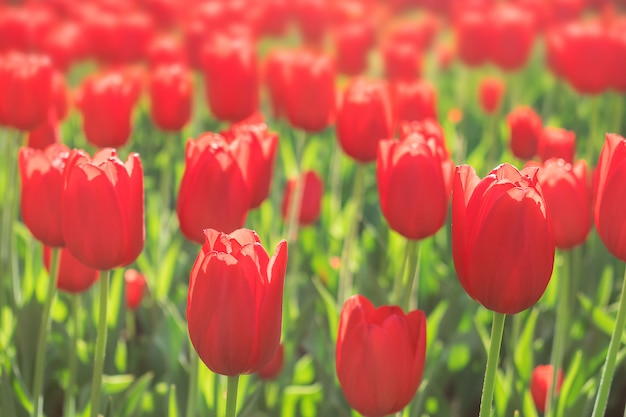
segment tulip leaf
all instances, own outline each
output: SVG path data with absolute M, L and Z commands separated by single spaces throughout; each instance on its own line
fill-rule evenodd
M 115 360 L 114 360 L 116 368 L 119 372 L 124 372 L 127 370 L 128 360 L 127 348 L 125 340 L 120 339 L 117 343 L 117 346 L 115 354 Z
M 153 377 L 153 372 L 148 372 L 135 381 L 124 393 L 119 402 L 121 405 L 121 409 L 116 410 L 115 416 L 128 417 L 133 416 L 139 405 L 146 390 L 152 381 Z
M 329 326 L 329 330 L 333 344 L 336 342 L 338 331 L 338 313 L 336 304 L 334 299 L 328 290 L 316 275 L 312 279 L 313 283 L 321 297 L 326 311 Z
M 613 292 L 614 284 L 614 270 L 612 265 L 607 265 L 603 270 L 599 283 L 597 293 L 597 301 L 596 305 L 604 307 L 609 303 L 611 296 Z
M 536 408 L 529 387 L 525 391 L 523 397 L 523 417 L 538 417 L 537 409 Z
M 293 383 L 299 385 L 306 385 L 312 383 L 315 379 L 315 372 L 313 359 L 309 354 L 303 356 L 297 361 L 295 365 L 294 372 Z
M 436 341 L 439 335 L 439 331 L 442 320 L 449 307 L 449 302 L 445 300 L 441 300 L 438 304 L 428 316 L 426 321 L 427 325 L 427 344 L 426 349 L 427 355 L 432 348 L 433 343 Z
M 615 318 L 604 310 L 596 306 L 594 306 L 592 301 L 584 295 L 579 293 L 578 296 L 580 302 L 583 308 L 590 316 L 592 321 L 600 331 L 610 336 L 612 335 L 615 324 Z M 622 342 L 626 344 L 626 333 L 622 335 Z
M 533 347 L 535 329 L 539 313 L 538 309 L 533 308 L 526 319 L 524 328 L 518 339 L 515 347 L 514 360 L 518 373 L 523 381 L 529 381 L 532 371 L 534 362 Z
M 168 417 L 178 417 L 179 413 L 178 411 L 178 407 L 176 395 L 176 387 L 173 383 L 169 388 L 168 401 L 168 414 L 167 412 Z
M 122 392 L 128 388 L 135 380 L 135 376 L 131 374 L 123 374 L 119 375 L 103 375 L 102 382 L 102 392 L 106 395 L 111 395 L 118 394 Z
M 165 255 L 159 265 L 158 272 L 159 270 L 158 276 L 150 277 L 155 286 L 155 296 L 158 300 L 162 300 L 168 298 L 172 282 L 175 272 L 175 268 L 182 245 L 182 241 L 179 237 L 175 237 L 172 241 Z
M 566 408 L 570 406 L 575 401 L 575 397 L 580 393 L 576 392 L 573 392 L 574 382 L 577 377 L 583 377 L 582 373 L 580 370 L 582 364 L 583 354 L 579 349 L 575 354 L 568 369 L 564 374 L 564 378 L 559 397 L 566 400 L 558 400 L 557 415 L 563 416 Z

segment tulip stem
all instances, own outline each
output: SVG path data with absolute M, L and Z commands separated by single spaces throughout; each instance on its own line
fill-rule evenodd
M 198 383 L 199 363 L 198 356 L 192 351 L 190 352 L 189 371 L 189 384 L 187 402 L 186 417 L 195 417 L 196 413 L 196 409 L 198 390 Z M 190 345 L 190 349 L 194 349 L 191 345 L 191 341 L 189 341 Z
M 90 406 L 90 417 L 96 417 L 99 415 L 101 387 L 103 370 L 106 351 L 107 327 L 108 294 L 109 283 L 111 271 L 102 271 L 100 275 L 99 302 L 99 317 L 95 353 L 92 381 L 92 386 Z
M 494 311 L 490 342 L 482 394 L 479 417 L 490 417 L 492 413 L 492 406 L 495 383 L 503 332 L 506 315 Z
M 568 314 L 570 301 L 569 297 L 570 291 L 570 251 L 564 251 L 561 258 L 562 264 L 560 273 L 558 277 L 558 291 L 556 325 L 554 342 L 551 354 L 551 360 L 550 362 L 553 367 L 552 381 L 546 401 L 545 416 L 550 417 L 556 398 L 556 385 L 558 371 L 562 366 L 564 352 L 567 339 L 568 321 L 569 319 Z
M 594 139 L 598 129 L 598 116 L 600 103 L 600 99 L 598 95 L 594 95 L 591 99 L 591 119 L 589 135 L 587 140 L 586 159 L 589 161 L 595 160 L 594 155 L 594 146 L 595 142 Z M 601 135 L 601 140 L 605 139 Z
M 43 416 L 43 396 L 42 394 L 46 354 L 45 356 L 47 337 L 50 325 L 50 318 L 51 308 L 57 293 L 56 288 L 56 282 L 58 275 L 58 269 L 60 254 L 60 248 L 52 248 L 52 255 L 50 273 L 46 297 L 44 303 L 38 341 L 36 354 L 35 371 L 33 391 L 33 399 L 35 403 L 31 415 L 34 416 Z
M 227 400 L 226 407 L 226 413 L 225 417 L 236 417 L 237 394 L 238 390 L 239 375 L 234 376 L 228 376 L 227 395 L 226 402 Z
M 610 341 L 606 359 L 603 368 L 598 392 L 594 406 L 592 417 L 599 417 L 604 416 L 611 385 L 615 370 L 616 358 L 621 342 L 621 338 L 623 333 L 626 320 L 626 269 L 625 272 L 619 302 L 619 307 L 615 324 Z
M 303 137 L 295 136 L 295 160 L 296 180 L 292 196 L 289 202 L 287 232 L 286 238 L 290 244 L 295 242 L 297 238 L 299 226 L 299 214 L 301 210 L 302 199 L 304 190 L 304 179 L 301 167 L 302 157 L 304 146 L 307 140 L 308 133 L 304 132 Z
M 80 326 L 79 314 L 80 312 L 80 294 L 73 294 L 71 297 L 72 335 L 69 350 L 69 374 L 67 390 L 65 397 L 64 414 L 67 417 L 74 417 L 76 404 L 75 402 L 76 388 L 77 362 L 77 347 L 79 338 Z
M 406 252 L 406 258 L 403 269 L 396 279 L 395 292 L 395 299 L 400 307 L 407 311 L 411 308 L 410 303 L 413 287 L 419 288 L 419 268 L 421 256 L 421 240 L 415 240 L 407 239 Z M 418 295 L 416 290 L 415 299 L 418 300 Z
M 365 183 L 364 179 L 366 172 L 366 165 L 359 163 L 356 168 L 353 188 L 352 201 L 354 205 L 354 214 L 350 222 L 342 250 L 341 258 L 341 262 L 339 274 L 338 293 L 338 305 L 342 307 L 347 295 L 351 290 L 353 285 L 353 280 L 351 268 L 352 248 L 357 235 L 358 229 L 362 216 L 365 193 Z

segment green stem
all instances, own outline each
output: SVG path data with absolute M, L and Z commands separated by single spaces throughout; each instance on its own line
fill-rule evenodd
M 562 368 L 563 357 L 567 340 L 568 321 L 569 319 L 568 314 L 570 301 L 569 297 L 570 291 L 570 251 L 562 251 L 562 260 L 561 270 L 558 279 L 558 301 L 556 321 L 555 338 L 551 354 L 551 360 L 550 362 L 553 367 L 552 382 L 547 400 L 545 412 L 544 416 L 548 417 L 552 415 L 552 411 L 556 398 L 556 385 L 558 370 Z
M 45 373 L 46 347 L 47 337 L 50 325 L 50 318 L 51 308 L 56 295 L 56 282 L 58 274 L 58 269 L 60 254 L 60 248 L 52 248 L 52 255 L 50 272 L 46 297 L 43 309 L 36 354 L 35 373 L 33 391 L 33 398 L 35 405 L 32 410 L 31 416 L 43 416 L 43 394 L 42 396 L 44 373 Z
M 189 342 L 191 351 L 190 353 L 189 374 L 189 384 L 187 402 L 186 417 L 195 417 L 196 413 L 196 409 L 198 392 L 198 384 L 199 360 L 197 354 L 193 351 L 193 347 L 191 347 L 191 342 Z
M 594 145 L 598 139 L 596 137 L 597 132 L 598 128 L 598 117 L 600 102 L 600 96 L 596 95 L 591 98 L 591 118 L 590 129 L 587 142 L 586 159 L 589 161 L 595 160 L 594 157 Z M 599 138 L 602 142 L 604 139 L 604 134 Z
M 237 393 L 238 389 L 239 375 L 234 376 L 229 376 L 228 379 L 226 405 L 226 417 L 236 417 Z
M 615 370 L 616 358 L 621 342 L 621 337 L 623 333 L 626 319 L 626 269 L 622 286 L 619 302 L 619 306 L 615 326 L 610 341 L 606 359 L 602 372 L 599 389 L 594 406 L 592 417 L 599 417 L 604 416 L 610 389 Z
M 344 245 L 342 249 L 338 288 L 338 305 L 342 307 L 347 295 L 351 291 L 353 284 L 352 272 L 350 267 L 352 254 L 352 248 L 357 237 L 358 227 L 362 217 L 365 193 L 365 183 L 366 165 L 358 163 L 356 168 L 355 177 L 353 188 L 353 193 L 351 199 L 354 204 L 354 215 L 351 222 L 344 241 Z
M 421 241 L 415 240 L 407 239 L 406 252 L 406 259 L 405 263 L 406 267 L 403 268 L 402 273 L 396 278 L 395 293 L 395 299 L 398 305 L 407 312 L 411 307 L 410 303 L 414 285 L 419 286 L 419 269 L 421 249 Z M 415 299 L 418 300 L 418 294 L 415 294 Z
M 101 387 L 103 370 L 106 351 L 107 325 L 108 296 L 109 288 L 109 283 L 111 271 L 103 271 L 100 273 L 99 304 L 99 317 L 97 338 L 96 343 L 92 383 L 91 399 L 90 404 L 91 408 L 90 417 L 96 417 L 99 415 Z
M 294 243 L 297 238 L 299 226 L 299 213 L 300 213 L 304 187 L 304 179 L 301 168 L 302 156 L 305 143 L 306 143 L 308 134 L 305 131 L 302 138 L 296 136 L 295 141 L 295 159 L 296 181 L 292 196 L 289 204 L 287 230 L 287 239 L 289 243 Z
M 77 357 L 77 347 L 79 338 L 80 326 L 79 313 L 80 315 L 80 295 L 78 294 L 71 295 L 72 321 L 72 339 L 69 348 L 69 374 L 67 390 L 65 397 L 64 412 L 65 417 L 74 417 L 75 413 L 76 403 L 75 399 L 76 393 Z
M 490 343 L 485 374 L 483 389 L 480 408 L 479 417 L 490 417 L 492 412 L 492 406 L 495 383 L 498 363 L 503 333 L 505 319 L 506 315 L 501 313 L 493 312 L 493 319 Z

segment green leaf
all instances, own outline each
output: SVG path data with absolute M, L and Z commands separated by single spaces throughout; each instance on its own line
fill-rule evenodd
M 427 340 L 426 351 L 429 352 L 432 348 L 433 343 L 438 339 L 441 322 L 445 314 L 448 310 L 449 306 L 449 302 L 445 300 L 441 300 L 437 305 L 431 312 L 426 321 L 427 327 Z
M 103 375 L 102 382 L 102 392 L 106 395 L 111 395 L 118 394 L 122 392 L 128 388 L 135 380 L 135 376 L 131 374 L 125 374 L 121 375 Z
M 307 385 L 311 383 L 315 380 L 315 372 L 313 359 L 310 355 L 306 354 L 297 361 L 295 365 L 294 372 L 293 383 L 299 385 Z
M 452 372 L 458 371 L 465 368 L 469 362 L 471 358 L 471 354 L 469 346 L 465 343 L 460 343 L 454 344 L 450 350 L 448 358 L 448 370 Z
M 178 407 L 176 395 L 176 387 L 173 383 L 172 385 L 170 385 L 168 400 L 168 417 L 178 417 L 179 412 L 178 411 Z
M 122 405 L 120 410 L 114 415 L 124 417 L 130 417 L 134 415 L 139 405 L 146 390 L 152 381 L 154 375 L 150 372 L 148 372 L 134 382 L 130 388 L 124 393 L 122 401 L 119 401 Z
M 172 281 L 174 276 L 176 263 L 182 246 L 182 239 L 178 238 L 173 239 L 164 257 L 159 263 L 159 271 L 158 278 L 154 277 L 152 278 L 155 283 L 155 295 L 158 300 L 163 300 L 168 298 Z
M 329 330 L 333 344 L 336 343 L 338 332 L 338 313 L 336 304 L 335 300 L 327 289 L 317 276 L 313 276 L 312 281 L 317 290 L 321 297 L 326 313 L 328 321 L 329 326 Z
M 533 346 L 535 329 L 539 313 L 538 309 L 532 308 L 526 320 L 525 325 L 515 347 L 514 360 L 518 373 L 523 380 L 524 381 L 530 381 L 530 379 L 534 364 Z
M 583 294 L 579 293 L 578 296 L 580 302 L 583 308 L 591 318 L 592 321 L 600 331 L 610 336 L 612 335 L 615 324 L 615 318 L 604 310 L 597 306 L 595 306 L 591 300 Z M 622 343 L 626 343 L 626 334 L 622 334 Z

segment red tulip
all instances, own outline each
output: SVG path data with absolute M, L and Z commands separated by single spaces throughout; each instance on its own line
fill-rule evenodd
M 421 75 L 422 59 L 422 53 L 420 49 L 413 44 L 408 42 L 395 42 L 392 40 L 384 43 L 382 49 L 385 72 L 385 77 L 391 81 L 410 81 L 418 79 Z
M 190 139 L 187 143 L 185 154 L 185 169 L 181 182 L 177 205 L 177 212 L 181 230 L 184 236 L 193 241 L 201 244 L 204 239 L 203 229 L 211 228 L 226 232 L 230 232 L 243 226 L 250 204 L 250 194 L 240 167 L 229 149 L 228 143 L 222 136 L 212 133 L 205 133 L 195 141 Z
M 539 115 L 530 107 L 517 107 L 507 116 L 506 120 L 510 130 L 510 145 L 513 155 L 521 159 L 531 159 L 537 154 L 539 143 L 542 132 L 542 121 Z
M 605 142 L 600 155 L 594 179 L 594 210 L 595 224 L 598 234 L 610 253 L 622 261 L 626 261 L 626 218 L 623 214 L 624 202 L 623 196 L 626 195 L 626 139 L 616 134 L 607 134 Z
M 563 159 L 551 158 L 544 162 L 539 170 L 538 178 L 550 215 L 555 244 L 557 248 L 568 249 L 583 243 L 591 228 L 592 212 L 591 192 L 588 181 L 586 160 L 581 160 L 574 164 L 566 163 Z
M 157 67 L 152 70 L 149 81 L 149 89 L 151 117 L 156 126 L 163 130 L 170 131 L 180 131 L 191 118 L 192 95 L 193 85 L 192 75 L 189 70 L 179 64 L 172 64 Z
M 129 310 L 134 310 L 138 308 L 142 302 L 147 283 L 145 276 L 136 270 L 134 269 L 127 269 L 124 274 L 126 299 L 126 305 Z
M 21 198 L 21 212 L 24 223 L 32 233 L 34 237 L 46 245 L 54 247 L 60 247 L 65 246 L 61 224 L 61 202 L 63 190 L 63 171 L 70 151 L 66 146 L 59 144 L 52 144 L 43 150 L 28 148 L 21 148 L 18 157 L 22 185 Z
M 544 412 L 552 384 L 554 367 L 551 365 L 540 365 L 534 369 L 531 377 L 530 388 L 531 394 L 535 405 L 538 411 Z M 557 381 L 555 389 L 555 393 L 558 394 L 561 388 L 563 380 L 563 372 L 559 369 L 557 373 Z
M 448 71 L 453 62 L 456 57 L 456 53 L 452 47 L 448 45 L 443 44 L 436 48 L 437 60 L 437 66 L 440 71 Z
M 56 68 L 64 72 L 68 70 L 73 63 L 85 56 L 87 49 L 87 40 L 86 42 L 83 26 L 73 22 L 57 24 L 43 40 L 42 49 L 50 58 Z
M 27 147 L 44 150 L 43 149 L 50 145 L 61 142 L 60 135 L 59 121 L 54 110 L 50 110 L 47 120 L 37 128 L 28 133 Z
M 437 119 L 436 91 L 432 85 L 426 81 L 422 80 L 416 80 L 409 82 L 398 82 L 394 84 L 393 93 L 394 105 L 397 119 L 401 122 L 406 121 L 418 121 L 430 118 Z
M 418 134 L 424 137 L 427 141 L 433 139 L 440 150 L 440 154 L 447 157 L 448 155 L 443 129 L 436 120 L 429 118 L 418 121 L 404 122 L 400 123 L 400 139 L 403 140 L 414 134 Z
M 99 271 L 95 269 L 86 266 L 82 263 L 71 253 L 69 249 L 64 247 L 57 249 L 61 251 L 60 256 L 58 273 L 56 286 L 60 290 L 76 294 L 81 293 L 89 289 L 99 278 Z M 44 246 L 43 252 L 44 264 L 49 273 L 50 272 L 51 252 L 50 247 Z
M 115 71 L 90 77 L 84 81 L 79 92 L 78 105 L 83 117 L 83 126 L 87 140 L 91 144 L 98 147 L 120 147 L 125 145 L 129 140 L 132 128 L 131 122 L 133 109 L 138 99 L 140 87 L 134 79 L 127 74 Z
M 540 137 L 538 149 L 538 154 L 542 161 L 543 162 L 551 158 L 561 158 L 569 163 L 573 163 L 575 148 L 576 137 L 574 132 L 559 128 L 551 127 L 544 128 Z
M 0 52 L 13 50 L 18 51 L 27 51 L 40 50 L 42 41 L 47 37 L 56 22 L 56 18 L 52 10 L 44 6 L 39 6 L 32 3 L 19 7 L 6 7 L 1 10 L 0 17 Z
M 286 112 L 287 105 L 286 101 L 288 85 L 288 79 L 291 65 L 296 56 L 295 52 L 290 50 L 274 49 L 267 56 L 264 67 L 264 81 L 267 86 L 269 94 L 274 117 L 283 116 Z
M 341 25 L 335 28 L 334 33 L 337 67 L 338 71 L 344 74 L 354 76 L 362 73 L 366 70 L 368 63 L 368 53 L 375 41 L 375 35 L 373 26 L 366 20 L 360 21 L 360 20 Z
M 304 42 L 314 46 L 322 44 L 329 25 L 330 17 L 330 11 L 326 0 L 295 0 L 293 3 L 293 15 L 298 25 L 299 30 Z
M 321 210 L 321 202 L 324 191 L 324 185 L 322 180 L 315 171 L 308 171 L 303 173 L 302 188 L 302 200 L 300 206 L 300 211 L 298 217 L 298 221 L 300 225 L 305 226 L 314 223 L 319 217 Z M 281 213 L 284 220 L 288 220 L 293 196 L 296 185 L 296 178 L 290 178 L 287 183 L 284 191 L 281 208 Z
M 335 66 L 330 56 L 309 51 L 303 50 L 297 52 L 293 58 L 287 78 L 286 89 L 286 104 L 287 116 L 291 125 L 297 128 L 310 132 L 320 131 L 328 126 L 334 116 L 336 99 L 335 90 Z
M 287 243 L 283 240 L 277 246 L 274 255 L 270 258 L 255 232 L 247 229 L 239 229 L 228 235 L 208 228 L 204 233 L 205 241 L 197 257 L 190 275 L 187 309 L 188 329 L 191 341 L 200 358 L 211 371 L 228 376 L 257 372 L 269 362 L 278 348 L 281 335 L 283 290 L 287 259 Z
M 493 114 L 499 109 L 501 101 L 505 88 L 505 84 L 500 80 L 496 78 L 485 77 L 480 81 L 479 88 L 479 101 L 484 113 Z
M 492 40 L 488 19 L 488 14 L 481 11 L 468 10 L 459 15 L 455 22 L 455 31 L 456 47 L 460 60 L 468 66 L 473 67 L 485 64 L 489 58 L 489 50 L 488 46 Z
M 247 119 L 231 126 L 230 130 L 220 133 L 229 142 L 230 150 L 239 165 L 250 193 L 250 209 L 258 208 L 269 195 L 274 168 L 274 164 L 278 147 L 278 134 L 270 132 L 261 116 L 260 120 Z
M 100 270 L 107 270 L 125 266 L 135 261 L 143 249 L 145 235 L 144 218 L 143 173 L 139 155 L 135 153 L 130 155 L 125 163 L 119 159 L 115 150 L 110 148 L 106 148 L 97 152 L 92 158 L 82 150 L 73 150 L 68 158 L 64 172 L 65 188 L 62 198 L 62 230 L 66 245 L 73 255 L 88 267 Z
M 454 167 L 445 150 L 435 137 L 426 138 L 416 132 L 399 142 L 393 139 L 381 141 L 379 145 L 377 164 L 377 180 L 381 209 L 391 229 L 410 239 L 421 239 L 435 234 L 443 225 L 447 216 L 451 180 Z
M 206 94 L 209 105 L 214 116 L 218 119 L 224 121 L 236 122 L 247 118 L 257 110 L 259 98 L 259 74 L 255 46 L 249 38 L 242 36 L 231 38 L 217 35 L 212 37 L 203 50 L 203 69 L 206 80 Z
M 515 5 L 509 4 L 502 4 L 492 9 L 489 18 L 488 26 L 490 26 L 491 34 L 488 45 L 490 57 L 497 66 L 507 71 L 519 70 L 527 61 L 531 53 L 535 35 L 535 28 L 533 16 L 525 10 Z
M 278 347 L 271 360 L 264 367 L 260 369 L 257 373 L 260 378 L 264 380 L 273 380 L 279 375 L 282 370 L 284 363 L 284 346 L 281 342 Z
M 510 164 L 503 164 L 493 170 L 482 181 L 476 174 L 473 168 L 467 165 L 458 166 L 453 184 L 452 207 L 452 248 L 454 263 L 460 283 L 470 296 L 488 309 L 505 314 L 515 314 L 528 308 L 537 302 L 547 287 L 553 268 L 555 245 L 547 210 L 537 179 L 537 168 L 526 168 L 520 172 Z
M 424 366 L 426 349 L 426 319 L 422 310 L 414 310 L 405 315 L 401 308 L 394 306 L 383 306 L 376 308 L 364 296 L 356 295 L 347 300 L 341 312 L 336 349 L 336 371 L 343 392 L 350 406 L 366 417 L 381 417 L 401 411 L 413 398 L 421 381 Z
M 150 67 L 154 68 L 163 65 L 170 65 L 172 64 L 187 65 L 187 59 L 186 52 L 182 43 L 174 37 L 170 35 L 162 35 L 162 36 L 154 38 L 148 47 L 146 54 Z
M 30 131 L 40 126 L 46 121 L 52 101 L 53 67 L 48 57 L 39 55 L 28 55 L 13 52 L 0 57 L 0 80 L 0 123 L 24 131 Z
M 379 141 L 391 137 L 393 133 L 393 116 L 388 84 L 383 81 L 375 81 L 363 79 L 355 79 L 346 88 L 341 105 L 336 116 L 336 132 L 339 143 L 346 154 L 358 162 L 367 163 L 375 160 Z

